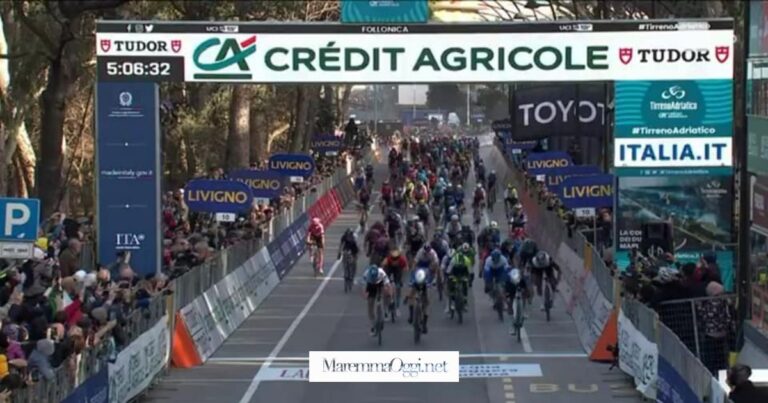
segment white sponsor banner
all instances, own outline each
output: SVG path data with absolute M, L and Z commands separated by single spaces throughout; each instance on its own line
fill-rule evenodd
M 646 397 L 652 399 L 656 399 L 656 388 L 658 376 L 658 349 L 656 344 L 651 342 L 639 331 L 635 327 L 632 323 L 624 314 L 623 310 L 619 313 L 618 324 L 619 364 L 622 371 L 634 377 L 636 389 Z
M 542 372 L 540 364 L 464 364 L 459 366 L 459 378 L 495 378 L 518 377 L 542 377 Z M 263 369 L 260 373 L 260 379 L 263 381 L 309 381 L 309 367 L 274 367 L 270 366 Z
M 181 314 L 202 361 L 205 362 L 218 348 L 264 300 L 280 281 L 266 249 L 262 248 L 259 252 L 188 305 L 181 309 Z
M 309 382 L 316 382 L 459 382 L 459 351 L 309 351 Z
M 566 303 L 566 310 L 573 317 L 583 348 L 588 355 L 592 353 L 610 317 L 613 307 L 611 303 L 602 293 L 593 275 L 584 268 L 584 260 L 565 243 L 561 243 L 558 249 L 556 260 L 560 264 L 562 275 L 562 280 L 558 286 L 559 291 Z
M 97 56 L 184 57 L 185 81 L 278 82 L 332 82 L 365 83 L 389 82 L 412 83 L 447 82 L 584 81 L 705 79 L 729 79 L 733 77 L 733 30 L 677 31 L 555 32 L 522 33 L 264 33 L 257 34 L 229 33 L 96 33 Z M 154 74 L 146 67 L 138 66 L 143 74 Z M 125 67 L 111 66 L 117 72 Z
M 733 151 L 732 146 L 732 137 L 695 137 L 691 138 L 615 138 L 614 159 L 616 167 L 636 167 L 640 168 L 663 167 L 679 167 L 683 168 L 698 167 L 729 167 L 733 165 L 732 156 Z
M 154 378 L 163 368 L 168 361 L 170 352 L 170 333 L 168 327 L 168 315 L 162 317 L 150 330 L 142 334 L 128 346 L 119 353 L 114 363 L 109 363 L 109 403 L 126 403 L 148 387 Z

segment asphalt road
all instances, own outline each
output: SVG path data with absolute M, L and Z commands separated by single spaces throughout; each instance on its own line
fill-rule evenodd
M 641 400 L 628 377 L 617 368 L 610 371 L 608 365 L 588 361 L 580 345 L 574 324 L 565 311 L 562 300 L 556 300 L 551 322 L 545 322 L 544 313 L 534 309 L 525 323 L 523 341 L 519 344 L 508 332 L 508 323 L 499 322 L 482 290 L 482 283 L 476 281 L 471 293 L 469 312 L 461 326 L 443 314 L 444 306 L 431 297 L 429 332 L 418 346 L 414 345 L 411 328 L 403 318 L 385 327 L 381 347 L 371 338 L 360 284 L 349 295 L 343 292 L 343 269 L 340 265 L 332 267 L 341 235 L 346 228 L 357 226 L 357 212 L 350 205 L 327 230 L 326 278 L 314 280 L 308 259 L 303 258 L 265 301 L 222 346 L 204 366 L 187 370 L 174 370 L 144 398 L 150 402 L 269 402 L 294 403 L 379 402 L 461 403 L 469 402 L 550 403 L 636 402 Z M 462 365 L 479 364 L 481 369 L 494 371 L 476 377 L 462 377 L 459 383 L 428 384 L 424 383 L 309 383 L 306 379 L 307 356 L 310 350 L 378 351 L 459 350 Z M 506 169 L 497 150 L 486 140 L 480 154 L 487 164 L 502 175 Z M 496 211 L 487 218 L 504 223 L 501 202 L 497 202 Z M 376 174 L 377 184 L 385 174 L 386 166 L 378 165 Z M 380 213 L 374 209 L 370 220 L 380 219 Z M 360 257 L 358 268 L 368 261 Z M 467 222 L 472 219 L 469 212 L 463 219 Z

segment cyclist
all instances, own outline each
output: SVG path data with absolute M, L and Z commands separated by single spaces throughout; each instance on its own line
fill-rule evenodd
M 427 206 L 425 199 L 421 201 L 420 200 L 416 210 L 416 213 L 419 220 L 427 227 L 429 223 L 430 212 L 428 204 Z
M 469 244 L 465 243 L 453 255 L 447 268 L 446 273 L 448 277 L 448 295 L 452 295 L 455 291 L 455 286 L 461 284 L 462 286 L 460 290 L 464 293 L 464 297 L 467 297 L 468 292 L 467 287 L 463 286 L 469 280 L 471 285 L 472 271 L 471 269 L 474 263 L 474 254 Z M 450 312 L 451 299 L 447 298 L 446 313 Z
M 392 280 L 395 286 L 402 286 L 402 274 L 408 271 L 409 263 L 406 257 L 402 255 L 400 249 L 395 246 L 390 252 L 390 254 L 381 262 L 381 266 Z
M 476 209 L 482 207 L 482 205 L 485 201 L 486 197 L 486 193 L 481 183 L 478 183 L 474 194 L 472 207 Z
M 496 284 L 502 284 L 505 282 L 506 278 L 505 278 L 509 268 L 509 263 L 507 260 L 498 249 L 494 249 L 486 259 L 483 265 L 484 269 L 483 274 L 485 285 L 484 289 L 486 293 L 490 295 Z
M 387 235 L 397 243 L 397 234 L 401 231 L 402 227 L 402 217 L 398 212 L 394 210 L 390 210 L 387 215 L 385 219 L 385 223 L 387 228 Z
M 358 191 L 358 201 L 360 205 L 361 210 L 360 214 L 361 214 L 360 220 L 363 224 L 367 219 L 367 214 L 371 197 L 370 193 L 367 187 L 364 187 Z
M 437 255 L 440 262 L 449 252 L 450 247 L 448 242 L 442 229 L 440 228 L 436 230 L 430 243 L 430 245 Z
M 369 184 L 373 184 L 374 166 L 370 163 L 368 163 L 365 167 L 365 174 L 366 182 Z
M 366 179 L 363 168 L 360 168 L 354 180 L 354 186 L 356 191 L 360 191 L 362 189 L 366 187 Z
M 423 268 L 428 269 L 430 274 L 430 278 L 435 279 L 437 273 L 439 277 L 439 268 L 440 260 L 437 254 L 434 249 L 432 249 L 431 245 L 427 243 L 416 253 L 414 260 L 414 267 L 419 268 Z
M 525 268 L 530 261 L 536 256 L 539 251 L 538 247 L 535 241 L 531 238 L 526 238 L 528 239 L 523 240 L 519 250 L 519 266 Z
M 428 315 L 427 315 L 429 303 L 427 289 L 429 283 L 428 270 L 424 268 L 420 267 L 411 273 L 410 282 L 410 288 L 408 296 L 406 297 L 409 302 L 409 314 L 408 323 L 413 324 L 414 308 L 414 299 L 417 293 L 420 293 L 423 303 L 423 328 L 422 332 L 426 334 L 427 332 L 427 323 Z
M 418 217 L 415 216 L 410 219 L 406 228 L 406 243 L 408 246 L 408 255 L 413 258 L 423 246 L 426 241 L 426 236 L 424 228 Z
M 464 206 L 464 200 L 465 196 L 464 191 L 462 185 L 457 185 L 456 187 L 453 195 L 455 204 L 460 214 L 463 214 Z
M 550 284 L 553 292 L 556 291 L 556 286 L 560 279 L 561 273 L 559 266 L 556 265 L 547 252 L 543 251 L 539 251 L 531 261 L 530 265 L 532 281 L 534 282 L 538 296 L 542 298 L 542 281 L 544 275 L 546 277 Z M 544 310 L 544 302 L 542 299 L 541 310 Z M 555 271 L 557 271 L 557 277 L 555 277 Z
M 447 232 L 450 242 L 450 246 L 453 248 L 459 247 L 457 246 L 461 244 L 459 237 L 461 233 L 462 229 L 462 225 L 457 214 L 451 215 L 451 217 L 447 227 Z
M 505 202 L 507 209 L 510 209 L 517 204 L 519 199 L 518 196 L 518 192 L 516 188 L 511 181 L 507 186 L 505 193 Z
M 384 231 L 376 238 L 371 248 L 370 260 L 371 264 L 374 264 L 378 265 L 389 252 L 391 244 L 390 239 Z
M 505 293 L 508 301 L 514 301 L 517 291 L 522 293 L 521 297 L 525 300 L 528 293 L 528 286 L 525 277 L 519 269 L 512 267 L 510 267 L 505 278 Z M 516 335 L 516 329 L 513 322 L 510 325 L 510 335 Z M 526 318 L 527 314 L 523 313 Z M 512 309 L 510 306 L 510 312 Z
M 388 180 L 385 180 L 382 185 L 381 190 L 381 197 L 384 204 L 388 207 L 391 205 L 392 201 L 393 194 L 393 190 Z
M 509 237 L 501 243 L 500 249 L 503 255 L 507 258 L 509 262 L 513 262 L 515 257 L 516 257 L 521 245 L 521 240 Z
M 478 236 L 477 239 L 478 249 L 481 254 L 481 259 L 484 259 L 488 252 L 493 249 L 500 245 L 501 237 L 500 231 L 498 227 L 498 223 L 495 221 L 491 221 L 488 227 L 484 228 Z
M 339 250 L 338 254 L 337 259 L 340 259 L 344 251 L 349 251 L 352 255 L 355 260 L 359 252 L 359 247 L 357 242 L 357 238 L 353 229 L 352 228 L 348 228 L 341 237 Z
M 480 159 L 478 164 L 476 167 L 476 178 L 477 182 L 481 184 L 485 182 L 485 177 L 486 171 L 485 166 L 482 160 Z
M 424 181 L 419 180 L 417 184 L 414 186 L 413 193 L 413 198 L 416 203 L 426 202 L 429 198 L 429 193 Z
M 491 171 L 487 178 L 487 189 L 489 197 L 489 201 L 490 200 L 495 200 L 495 196 L 493 199 L 490 198 L 491 195 L 496 195 L 496 185 L 497 177 L 496 172 L 495 170 L 491 170 Z
M 404 204 L 405 204 L 406 199 L 405 192 L 405 188 L 402 186 L 398 186 L 393 195 L 393 203 L 395 208 L 398 209 L 402 209 Z
M 365 276 L 366 287 L 365 294 L 367 298 L 368 315 L 371 327 L 370 330 L 371 336 L 375 335 L 375 324 L 376 319 L 374 313 L 374 309 L 377 296 L 381 293 L 383 300 L 384 306 L 388 306 L 391 293 L 391 287 L 389 279 L 383 269 L 375 265 L 370 265 L 366 271 Z M 384 314 L 386 317 L 387 311 L 385 308 Z
M 325 235 L 324 231 L 324 227 L 319 217 L 314 217 L 311 222 L 308 228 L 306 242 L 309 244 L 313 244 L 317 247 L 317 252 L 315 252 L 319 254 L 319 274 L 323 274 L 323 256 Z

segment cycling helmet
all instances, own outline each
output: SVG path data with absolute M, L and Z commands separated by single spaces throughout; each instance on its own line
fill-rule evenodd
M 400 250 L 398 248 L 394 248 L 394 249 L 390 251 L 390 256 L 394 258 L 398 258 L 401 254 Z
M 425 270 L 421 269 L 419 269 L 415 272 L 414 277 L 414 279 L 417 284 L 423 284 L 426 280 L 426 274 Z
M 498 249 L 494 249 L 490 254 L 492 261 L 497 262 L 498 262 L 502 255 L 500 250 Z
M 419 217 L 415 215 L 411 217 L 410 216 L 410 221 L 413 222 L 417 222 L 419 221 Z
M 365 275 L 365 279 L 368 284 L 375 284 L 379 282 L 379 268 L 375 265 L 370 265 L 366 271 Z
M 321 219 L 319 217 L 315 217 L 312 219 L 312 223 L 315 224 L 321 224 Z
M 423 250 L 426 252 L 430 252 L 432 249 L 431 245 L 429 243 L 425 243 L 423 247 Z
M 514 224 L 515 221 L 514 218 L 509 218 L 508 223 L 510 226 Z
M 477 185 L 477 189 L 481 189 L 483 188 L 482 184 L 478 183 Z
M 548 253 L 544 251 L 539 251 L 536 255 L 532 260 L 532 263 L 535 268 L 543 269 L 549 267 L 551 264 L 551 259 Z
M 509 272 L 510 279 L 513 284 L 519 284 L 521 280 L 521 275 L 520 270 L 516 268 L 512 268 Z
M 389 185 L 389 180 L 384 180 L 383 184 L 385 185 Z
M 521 203 L 517 203 L 514 207 L 516 209 L 522 209 L 523 207 Z
M 466 242 L 461 245 L 461 251 L 466 253 L 470 251 L 470 245 Z
M 456 187 L 458 191 L 459 191 L 463 190 L 463 186 L 461 185 L 457 185 L 457 187 Z
M 354 235 L 355 231 L 351 228 L 347 228 L 345 231 L 344 235 L 348 237 L 349 236 Z
M 491 172 L 490 173 L 495 175 L 496 173 L 496 171 L 495 170 L 491 170 Z
M 490 226 L 493 230 L 494 229 L 498 228 L 498 223 L 496 221 L 492 221 L 490 222 Z
M 451 216 L 451 221 L 459 221 L 459 216 L 455 214 Z

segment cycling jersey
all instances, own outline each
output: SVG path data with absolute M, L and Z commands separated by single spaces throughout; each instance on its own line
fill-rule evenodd
M 417 253 L 414 259 L 416 267 L 425 268 L 431 268 L 439 265 L 439 259 L 435 251 L 431 250 L 427 253 L 422 247 Z
M 458 277 L 468 277 L 470 274 L 470 269 L 473 264 L 472 258 L 468 256 L 463 253 L 459 252 L 454 255 L 451 260 L 446 272 L 450 275 Z
M 498 262 L 494 263 L 492 257 L 489 256 L 486 260 L 484 264 L 484 270 L 483 272 L 484 278 L 487 284 L 494 280 L 498 282 L 504 282 L 506 277 L 509 266 L 508 260 L 504 257 L 500 257 Z
M 388 185 L 384 185 L 383 187 L 382 185 L 381 191 L 382 197 L 391 197 L 393 192 L 393 191 L 392 187 Z
M 322 237 L 324 234 L 324 228 L 322 224 L 318 223 L 319 224 L 312 223 L 308 228 L 308 232 L 311 236 L 316 237 Z

